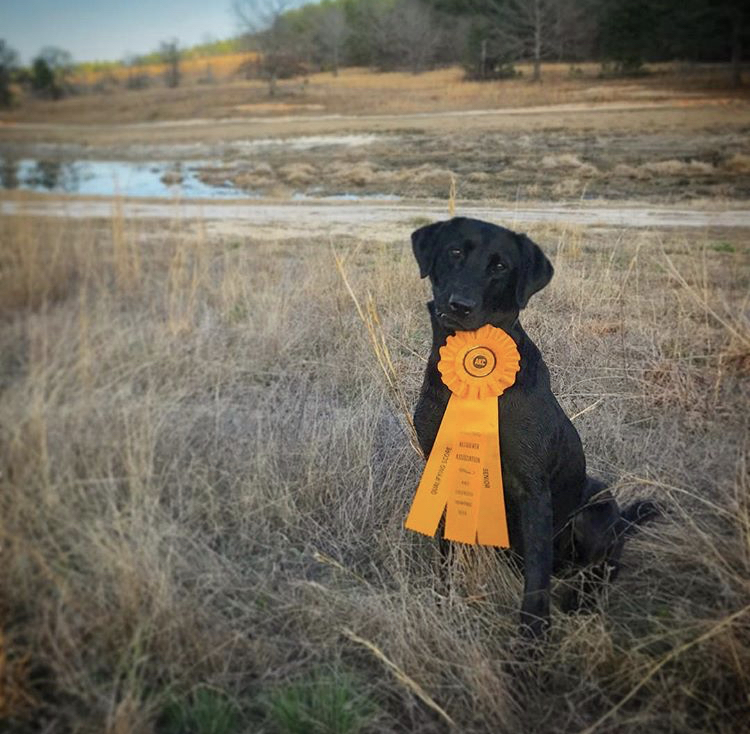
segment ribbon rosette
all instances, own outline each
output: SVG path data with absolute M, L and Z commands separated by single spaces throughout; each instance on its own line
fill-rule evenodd
M 443 382 L 452 392 L 432 450 L 426 465 L 405 524 L 408 529 L 430 536 L 434 535 L 445 509 L 446 515 L 444 538 L 454 541 L 509 548 L 509 540 L 503 492 L 499 440 L 498 397 L 513 384 L 519 368 L 520 357 L 513 339 L 500 328 L 486 325 L 475 331 L 458 332 L 448 337 L 440 352 L 438 368 Z

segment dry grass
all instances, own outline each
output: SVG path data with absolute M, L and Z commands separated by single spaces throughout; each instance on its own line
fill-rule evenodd
M 183 84 L 174 90 L 163 87 L 161 66 L 141 70 L 152 78 L 153 87 L 133 91 L 121 87 L 129 71 L 115 72 L 113 84 L 103 86 L 100 93 L 75 96 L 54 102 L 24 98 L 18 108 L 2 113 L 6 121 L 106 124 L 194 118 L 225 118 L 230 117 L 334 114 L 403 115 L 436 111 L 535 107 L 551 105 L 572 105 L 581 111 L 603 104 L 620 103 L 637 109 L 665 103 L 688 112 L 690 108 L 721 105 L 731 110 L 747 100 L 747 91 L 729 89 L 729 68 L 721 65 L 680 68 L 675 65 L 654 66 L 652 75 L 636 79 L 600 79 L 598 64 L 582 64 L 579 74 L 572 74 L 568 64 L 552 63 L 543 65 L 543 84 L 529 82 L 530 67 L 519 65 L 522 77 L 491 83 L 467 81 L 462 68 L 452 67 L 415 74 L 403 72 L 377 72 L 360 68 L 346 68 L 337 77 L 325 72 L 280 81 L 278 94 L 273 100 L 263 79 L 244 80 L 236 71 L 245 56 L 241 54 L 185 62 Z M 210 66 L 212 83 L 206 83 Z
M 453 180 L 462 198 L 532 198 L 556 200 L 588 198 L 658 200 L 694 200 L 698 195 L 719 198 L 745 199 L 750 188 L 750 178 L 743 162 L 747 155 L 734 152 L 739 144 L 729 135 L 718 141 L 717 136 L 686 133 L 660 136 L 661 160 L 654 157 L 652 137 L 618 131 L 601 135 L 595 150 L 589 136 L 566 132 L 524 134 L 523 139 L 496 132 L 464 131 L 447 139 L 436 135 L 417 134 L 388 137 L 359 149 L 353 146 L 321 146 L 318 150 L 288 151 L 281 146 L 263 152 L 263 161 L 233 159 L 230 165 L 213 165 L 200 174 L 203 182 L 220 184 L 229 179 L 242 189 L 271 196 L 289 196 L 296 192 L 318 195 L 350 193 L 395 195 L 410 198 L 445 198 Z
M 241 52 L 237 53 L 183 59 L 180 63 L 179 67 L 184 83 L 194 83 L 199 80 L 204 80 L 208 74 L 217 79 L 230 79 L 240 73 L 244 65 L 256 61 L 258 56 L 256 52 Z M 111 79 L 121 82 L 126 81 L 129 77 L 143 75 L 156 79 L 164 76 L 168 67 L 164 64 L 143 64 L 126 67 L 119 67 L 105 71 L 84 71 L 74 76 L 71 81 L 76 84 L 91 85 Z
M 434 543 L 403 530 L 403 520 L 421 468 L 372 355 L 369 336 L 337 271 L 329 243 L 211 240 L 197 223 L 134 224 L 115 214 L 109 223 L 43 222 L 16 216 L 0 220 L 1 305 L 0 516 L 0 714 L 5 732 L 166 732 L 174 721 L 235 721 L 222 731 L 290 731 L 289 706 L 301 706 L 300 683 L 325 680 L 360 712 L 338 731 L 443 731 L 450 720 L 463 732 L 739 732 L 747 724 L 750 689 L 750 512 L 747 464 L 748 346 L 748 253 L 741 237 L 719 244 L 708 234 L 608 233 L 547 226 L 530 232 L 554 258 L 557 274 L 548 290 L 533 300 L 523 322 L 546 354 L 557 393 L 582 433 L 592 471 L 608 476 L 620 500 L 651 495 L 667 507 L 667 517 L 627 543 L 625 570 L 596 614 L 576 617 L 554 612 L 549 643 L 531 660 L 515 644 L 520 579 L 502 555 L 486 549 L 457 548 L 446 576 Z M 335 241 L 354 294 L 371 293 L 398 388 L 413 405 L 429 341 L 423 291 L 405 239 L 388 244 Z

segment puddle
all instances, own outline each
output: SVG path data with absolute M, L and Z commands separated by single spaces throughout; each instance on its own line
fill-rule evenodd
M 83 161 L 70 161 L 23 159 L 0 159 L 0 188 L 45 192 L 108 196 L 186 198 L 256 198 L 251 194 L 237 188 L 229 181 L 211 184 L 200 181 L 200 170 L 208 164 L 204 161 L 181 162 Z
M 208 161 L 172 162 L 92 161 L 77 160 L 71 161 L 30 159 L 0 159 L 0 190 L 23 190 L 44 193 L 62 193 L 83 195 L 189 199 L 196 198 L 261 198 L 261 194 L 240 188 L 224 177 L 224 171 Z M 340 201 L 400 201 L 402 197 L 390 194 L 359 194 L 346 192 L 326 195 L 319 186 L 309 190 L 294 193 L 291 198 L 296 201 L 315 200 Z M 209 175 L 218 171 L 220 175 Z

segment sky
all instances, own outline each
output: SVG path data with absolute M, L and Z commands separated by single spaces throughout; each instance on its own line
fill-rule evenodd
M 232 0 L 0 0 L 0 37 L 19 53 L 22 63 L 28 63 L 43 46 L 57 46 L 71 52 L 75 61 L 108 60 L 121 60 L 128 54 L 143 54 L 157 49 L 161 41 L 176 37 L 183 46 L 234 36 L 239 32 L 238 23 L 232 8 Z

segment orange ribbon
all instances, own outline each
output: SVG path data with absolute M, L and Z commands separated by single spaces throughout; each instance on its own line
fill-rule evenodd
M 509 548 L 509 540 L 503 490 L 499 444 L 498 397 L 514 383 L 520 360 L 517 348 L 511 337 L 499 328 L 486 325 L 475 331 L 454 333 L 440 350 L 439 369 L 443 382 L 452 392 L 432 450 L 426 465 L 405 524 L 406 528 L 430 536 L 434 535 L 444 510 L 446 514 L 444 538 L 454 541 Z

